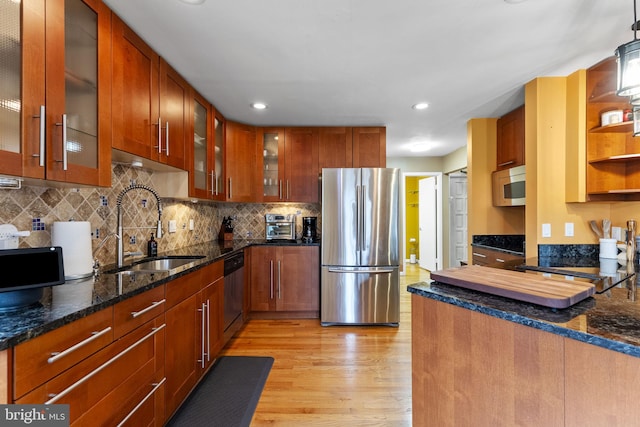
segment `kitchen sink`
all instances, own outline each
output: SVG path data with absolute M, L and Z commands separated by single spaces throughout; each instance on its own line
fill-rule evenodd
M 132 265 L 118 270 L 113 270 L 106 273 L 132 274 L 139 273 L 167 273 L 170 275 L 176 274 L 195 266 L 199 260 L 205 257 L 204 255 L 194 255 L 192 256 L 174 256 L 154 257 L 153 259 L 143 260 Z

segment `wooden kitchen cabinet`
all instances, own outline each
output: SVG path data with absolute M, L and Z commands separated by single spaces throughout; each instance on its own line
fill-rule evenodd
M 320 172 L 324 168 L 339 168 L 352 167 L 353 163 L 353 141 L 352 143 L 353 133 L 352 128 L 348 127 L 326 127 L 320 128 L 319 143 L 319 168 Z
M 371 167 L 382 168 L 386 167 L 386 127 L 354 127 L 352 131 L 353 151 L 353 163 L 352 167 Z
M 250 274 L 251 284 L 250 308 L 254 316 L 259 312 L 262 317 L 271 312 L 284 314 L 276 317 L 318 317 L 319 313 L 319 246 L 256 246 L 251 248 Z
M 496 170 L 501 170 L 523 165 L 525 164 L 525 124 L 524 105 L 504 115 L 497 120 Z
M 485 248 L 476 247 L 472 247 L 472 265 L 480 265 L 499 268 L 505 268 L 509 266 L 516 265 L 524 262 L 524 257 L 499 251 Z
M 246 125 L 231 121 L 227 121 L 225 125 L 225 152 L 224 156 L 225 168 L 225 200 L 233 202 L 256 202 L 256 179 L 257 175 L 256 142 L 256 128 L 252 126 Z
M 318 158 L 319 138 L 318 129 L 314 128 L 262 128 L 258 129 L 258 146 L 260 153 L 262 176 L 258 176 L 259 180 L 258 186 L 263 188 L 262 201 L 307 202 L 316 204 L 319 200 L 319 178 Z
M 167 283 L 166 298 L 167 310 L 165 314 L 166 322 L 166 372 L 165 407 L 167 419 L 174 413 L 194 388 L 202 376 L 211 366 L 222 346 L 223 329 L 223 298 L 224 294 L 223 261 L 219 261 Z
M 95 425 L 98 419 L 101 425 L 113 425 L 128 420 L 124 425 L 149 425 L 162 426 L 164 422 L 164 350 L 165 346 L 164 299 L 164 287 L 160 286 L 151 290 L 19 345 L 15 349 L 15 403 L 62 403 L 70 405 L 70 425 Z
M 258 158 L 262 160 L 260 169 L 262 170 L 262 174 L 258 176 L 258 187 L 262 187 L 262 202 L 275 202 L 284 201 L 286 196 L 285 159 L 285 132 L 284 128 L 258 128 L 257 133 L 257 146 L 260 151 Z
M 113 118 L 113 148 L 154 161 L 186 170 L 186 145 L 192 136 L 190 115 L 192 99 L 190 86 L 180 75 L 119 18 L 114 15 L 112 28 L 113 40 L 113 58 L 112 63 L 113 75 L 112 96 Z
M 199 94 L 195 92 L 193 96 L 192 111 L 190 115 L 192 122 L 190 126 L 193 130 L 193 139 L 187 156 L 189 159 L 189 196 L 204 199 L 212 199 L 215 192 L 215 150 L 213 126 L 213 109 L 210 103 Z
M 7 55 L 3 54 L 2 65 L 8 75 L 0 94 L 2 98 L 19 100 L 17 106 L 8 112 L 7 123 L 3 120 L 2 150 L 0 154 L 0 173 L 25 177 L 88 185 L 109 186 L 111 179 L 111 78 L 110 61 L 99 61 L 98 58 L 111 58 L 111 10 L 99 0 L 69 0 L 46 3 L 40 0 L 26 0 L 18 3 L 10 2 L 2 5 L 2 15 L 8 19 L 13 16 L 17 30 L 15 37 L 20 43 L 13 44 Z
M 610 57 L 593 66 L 587 70 L 586 81 L 587 88 L 586 123 L 587 128 L 586 137 L 587 142 L 586 193 L 587 201 L 619 201 L 640 200 L 640 150 L 637 137 L 633 137 L 633 122 L 629 120 L 601 127 L 601 113 L 613 110 L 631 110 L 628 98 L 616 96 L 616 64 L 615 57 Z

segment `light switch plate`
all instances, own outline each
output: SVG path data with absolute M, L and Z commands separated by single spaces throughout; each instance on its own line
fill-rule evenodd
M 189 230 L 193 231 L 194 229 L 194 221 L 195 220 L 191 219 L 189 221 Z
M 551 224 L 547 223 L 543 223 L 542 226 L 542 237 L 551 237 Z
M 175 233 L 177 229 L 177 224 L 176 220 L 169 220 L 168 223 L 168 229 L 169 233 Z
M 574 223 L 570 222 L 566 222 L 568 223 L 565 223 L 565 237 L 573 237 L 574 235 Z

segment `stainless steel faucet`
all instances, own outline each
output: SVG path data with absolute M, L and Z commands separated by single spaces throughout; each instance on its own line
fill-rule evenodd
M 162 211 L 161 206 L 160 198 L 156 191 L 152 188 L 144 185 L 136 184 L 132 184 L 123 190 L 117 197 L 117 231 L 115 236 L 117 241 L 116 260 L 116 265 L 118 268 L 123 266 L 123 261 L 124 257 L 123 250 L 123 228 L 122 224 L 123 220 L 121 207 L 124 195 L 131 190 L 138 189 L 149 191 L 156 198 L 158 213 L 158 222 L 156 228 L 156 237 L 158 238 L 162 237 L 161 218 Z

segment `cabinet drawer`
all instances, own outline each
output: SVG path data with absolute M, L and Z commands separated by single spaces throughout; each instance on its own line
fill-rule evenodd
M 72 425 L 82 418 L 90 422 L 85 425 L 115 425 L 127 416 L 153 387 L 152 385 L 162 378 L 164 371 L 164 343 L 165 339 L 164 314 L 137 329 L 42 385 L 20 399 L 15 403 L 53 403 L 70 405 L 70 420 Z
M 202 277 L 203 269 L 200 269 L 188 274 L 180 277 L 166 284 L 166 289 L 165 293 L 166 297 L 166 309 L 172 307 L 193 295 L 199 291 L 202 285 L 203 281 Z
M 211 283 L 219 279 L 224 277 L 224 261 L 221 260 L 214 263 L 208 265 L 201 270 L 202 272 L 201 288 L 203 289 Z
M 114 339 L 118 339 L 129 332 L 164 312 L 165 300 L 165 290 L 164 286 L 159 286 L 144 293 L 128 299 L 117 304 L 114 308 Z
M 472 263 L 475 265 L 483 265 L 493 267 L 502 268 L 518 264 L 524 261 L 524 258 L 520 256 L 489 249 L 473 247 L 472 250 Z
M 16 399 L 111 343 L 113 339 L 113 311 L 111 307 L 64 326 L 15 347 L 15 387 L 14 396 Z

